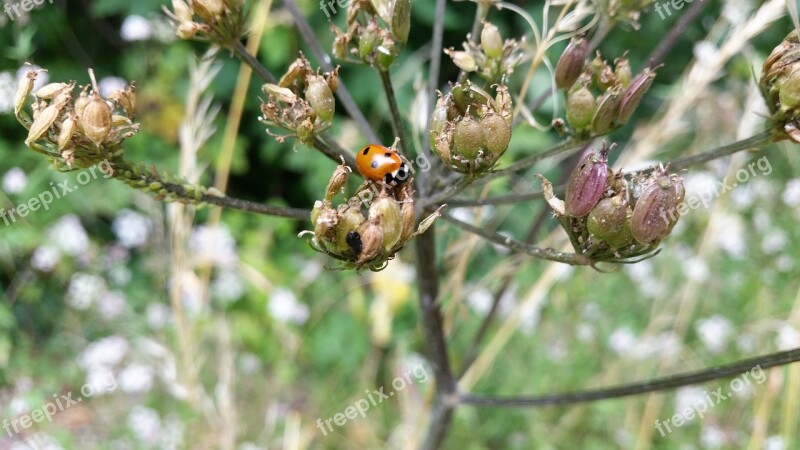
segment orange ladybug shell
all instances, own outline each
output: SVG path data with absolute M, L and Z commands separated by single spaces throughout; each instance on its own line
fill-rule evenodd
M 376 144 L 372 144 L 362 148 L 357 155 L 356 160 L 356 165 L 360 173 L 366 178 L 374 182 L 399 183 L 403 182 L 408 176 L 408 168 L 398 153 L 386 147 Z

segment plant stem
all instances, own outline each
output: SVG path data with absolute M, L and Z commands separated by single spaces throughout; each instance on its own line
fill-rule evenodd
M 435 13 L 436 18 L 434 23 L 430 57 L 430 66 L 428 76 L 428 93 L 427 118 L 428 126 L 425 131 L 426 133 L 422 140 L 422 153 L 430 162 L 431 156 L 430 140 L 427 137 L 430 130 L 431 119 L 436 100 L 436 93 L 439 82 L 442 54 L 444 22 L 444 18 L 446 7 L 446 0 L 436 0 Z M 417 186 L 421 197 L 426 196 L 429 188 L 428 173 L 421 171 L 418 174 L 419 181 Z
M 679 387 L 703 383 L 714 380 L 734 377 L 757 368 L 763 370 L 774 367 L 782 366 L 800 361 L 800 348 L 792 350 L 765 355 L 739 361 L 730 364 L 672 376 L 657 378 L 638 383 L 627 384 L 608 388 L 538 396 L 501 397 L 470 394 L 460 396 L 460 403 L 478 406 L 493 407 L 527 407 L 551 405 L 563 405 L 590 402 L 674 389 Z
M 476 45 L 478 41 L 478 35 L 482 32 L 483 22 L 488 14 L 489 9 L 488 2 L 480 1 L 476 1 L 477 7 L 471 30 L 468 36 L 468 41 Z M 461 69 L 457 79 L 459 84 L 463 82 L 468 78 L 468 73 Z M 436 16 L 442 18 L 443 21 L 443 14 L 440 16 Z
M 330 72 L 334 70 L 330 57 L 323 49 L 320 43 L 317 39 L 308 21 L 299 9 L 295 0 L 285 0 L 284 4 L 289 11 L 303 39 L 310 48 L 315 57 L 324 70 Z M 344 108 L 359 127 L 363 135 L 371 142 L 379 142 L 377 135 L 356 103 L 342 80 L 340 78 L 336 94 Z
M 429 356 L 434 366 L 437 394 L 426 438 L 422 448 L 426 450 L 435 450 L 441 445 L 452 421 L 452 413 L 455 405 L 456 385 L 452 372 L 448 354 L 446 339 L 444 333 L 441 309 L 438 300 L 439 290 L 438 271 L 436 261 L 435 224 L 428 231 L 416 238 L 415 242 L 417 254 L 416 263 L 419 280 L 418 286 L 422 320 Z
M 404 155 L 408 156 L 407 149 L 409 149 L 410 141 L 408 141 L 403 122 L 399 109 L 395 93 L 389 72 L 384 70 L 379 70 L 380 75 L 383 87 L 389 106 L 392 118 L 392 125 L 393 131 L 396 137 L 400 138 L 400 142 L 399 146 L 401 151 Z
M 592 261 L 585 256 L 573 253 L 560 252 L 550 248 L 545 249 L 513 239 L 509 237 L 483 229 L 457 219 L 447 214 L 443 214 L 441 218 L 447 221 L 466 231 L 482 237 L 488 241 L 520 253 L 527 254 L 542 259 L 573 265 L 589 265 Z
M 326 133 L 322 133 L 322 134 L 314 137 L 314 147 L 316 148 L 332 160 L 340 164 L 343 157 L 346 165 L 350 167 L 355 173 L 360 174 L 356 169 L 355 158 L 352 153 L 349 152 L 344 149 L 332 138 Z
M 251 67 L 256 74 L 264 81 L 268 83 L 275 83 L 276 79 L 266 67 L 252 55 L 250 53 L 245 46 L 241 42 L 237 41 L 229 49 L 241 60 Z

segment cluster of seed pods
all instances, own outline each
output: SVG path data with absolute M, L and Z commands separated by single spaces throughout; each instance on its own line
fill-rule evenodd
M 649 174 L 626 178 L 622 172 L 613 172 L 608 168 L 607 155 L 611 147 L 587 154 L 572 172 L 567 185 L 564 202 L 555 196 L 551 184 L 543 178 L 545 197 L 570 238 L 576 252 L 595 262 L 632 262 L 630 258 L 654 256 L 660 241 L 670 234 L 680 216 L 678 212 L 684 197 L 683 180 L 676 174 L 669 174 L 664 167 L 659 167 Z

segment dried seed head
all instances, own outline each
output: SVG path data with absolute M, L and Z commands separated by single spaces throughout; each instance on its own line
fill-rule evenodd
M 45 108 L 34 120 L 29 131 L 25 144 L 29 146 L 38 140 L 44 135 L 45 135 L 55 122 L 58 117 L 61 108 L 57 104 L 53 103 Z
M 15 111 L 15 115 L 18 115 L 24 106 L 25 102 L 32 91 L 39 72 L 35 70 L 29 70 L 20 80 L 15 95 L 14 103 Z
M 384 251 L 388 254 L 400 240 L 403 229 L 400 206 L 396 200 L 388 195 L 383 194 L 376 199 L 369 208 L 369 220 L 379 220 L 382 231 Z
M 606 157 L 607 150 L 605 149 L 599 153 L 592 152 L 585 157 L 572 172 L 566 188 L 565 207 L 566 214 L 575 217 L 583 217 L 589 214 L 601 198 L 605 189 L 608 172 Z
M 358 228 L 357 232 L 360 237 L 361 246 L 362 246 L 360 254 L 357 259 L 357 264 L 361 265 L 373 259 L 379 255 L 384 246 L 383 231 L 380 223 L 380 219 L 378 218 L 366 221 Z
M 630 223 L 631 211 L 627 204 L 624 193 L 613 197 L 600 200 L 597 205 L 593 208 L 587 219 L 587 230 L 597 239 L 605 242 L 613 249 L 617 249 L 625 246 L 633 242 L 633 238 L 630 227 Z
M 112 117 L 112 110 L 104 99 L 99 94 L 94 93 L 90 101 L 86 106 L 79 118 L 79 126 L 83 133 L 95 146 L 100 147 L 111 131 Z
M 478 121 L 468 115 L 455 125 L 453 140 L 455 150 L 462 156 L 471 161 L 475 160 L 479 152 L 483 147 L 484 139 L 482 127 Z
M 70 142 L 77 128 L 77 115 L 74 111 L 68 114 L 66 119 L 62 122 L 60 131 L 57 143 L 59 152 L 60 151 L 64 150 Z
M 296 103 L 300 99 L 291 89 L 273 84 L 267 83 L 262 86 L 262 91 L 269 96 L 273 97 L 281 102 L 288 104 L 292 104 Z
M 323 77 L 316 75 L 311 75 L 309 79 L 305 92 L 305 97 L 311 107 L 322 121 L 328 123 L 332 121 L 335 111 L 335 101 L 333 93 L 328 84 Z
M 566 117 L 568 122 L 576 131 L 580 132 L 586 130 L 590 126 L 595 114 L 596 108 L 595 98 L 587 87 L 582 87 L 568 94 L 566 108 Z
M 494 155 L 495 159 L 500 157 L 504 153 L 507 148 L 511 138 L 511 127 L 505 119 L 498 114 L 490 113 L 479 122 L 482 129 L 483 139 L 483 146 Z
M 623 125 L 627 123 L 638 106 L 641 100 L 652 84 L 656 74 L 656 72 L 646 67 L 643 72 L 639 73 L 631 82 L 624 95 L 621 102 L 618 122 Z
M 336 211 L 329 202 L 323 202 L 317 201 L 312 212 L 312 222 L 314 226 L 314 232 L 315 236 L 318 240 L 328 244 L 333 242 L 336 236 L 336 229 L 339 222 L 339 217 Z
M 130 119 L 135 119 L 136 113 L 136 88 L 134 83 L 132 83 L 123 90 L 118 90 L 111 94 L 110 99 L 119 105 L 125 112 Z
M 656 244 L 662 239 L 667 236 L 678 220 L 678 208 L 682 202 L 683 190 L 683 184 L 679 177 L 671 177 L 663 173 L 644 188 L 635 205 L 631 219 L 631 229 L 633 236 L 639 243 L 647 245 Z
M 573 38 L 559 59 L 555 69 L 555 76 L 556 84 L 559 89 L 570 89 L 578 79 L 583 70 L 588 52 L 588 42 L 582 37 L 580 38 Z
M 491 23 L 485 22 L 481 31 L 480 44 L 481 47 L 486 56 L 492 59 L 497 59 L 501 57 L 503 52 L 503 40 L 497 27 Z
M 66 83 L 56 82 L 54 83 L 50 83 L 37 90 L 34 94 L 37 98 L 44 99 L 51 99 L 62 91 L 72 86 Z

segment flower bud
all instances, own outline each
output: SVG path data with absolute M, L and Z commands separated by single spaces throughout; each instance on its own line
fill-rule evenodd
M 482 29 L 480 39 L 480 45 L 486 56 L 492 59 L 497 59 L 501 57 L 503 52 L 503 40 L 497 27 L 491 23 L 485 22 Z
M 624 193 L 613 197 L 600 200 L 590 213 L 587 220 L 587 230 L 597 239 L 605 242 L 613 249 L 617 249 L 632 243 L 633 239 L 630 227 L 630 222 L 631 212 L 626 202 Z
M 662 239 L 667 236 L 677 221 L 678 208 L 682 202 L 683 184 L 679 177 L 669 177 L 665 173 L 660 175 L 643 190 L 634 207 L 631 219 L 631 231 L 635 240 L 644 245 L 656 244 Z
M 620 106 L 620 110 L 618 122 L 623 125 L 627 123 L 638 106 L 641 100 L 652 84 L 656 74 L 653 70 L 646 68 L 633 79 L 623 96 Z
M 319 118 L 324 122 L 328 123 L 332 121 L 335 110 L 335 100 L 332 92 L 328 84 L 323 77 L 316 75 L 311 76 L 305 92 L 305 97 L 309 104 L 316 113 Z
M 403 43 L 407 42 L 410 30 L 411 14 L 411 0 L 395 0 L 392 13 L 391 26 L 392 35 L 398 42 Z
M 615 122 L 618 117 L 622 98 L 622 86 L 616 85 L 604 93 L 598 101 L 598 106 L 591 125 L 592 132 L 597 135 L 602 135 L 612 131 L 615 127 Z
M 379 220 L 383 236 L 383 247 L 385 252 L 389 253 L 401 238 L 402 230 L 401 212 L 400 207 L 396 200 L 387 195 L 382 195 L 371 204 L 369 211 L 369 220 Z
M 595 98 L 587 87 L 582 87 L 568 94 L 566 108 L 566 117 L 568 122 L 576 131 L 580 132 L 585 130 L 590 126 L 596 110 Z
M 18 115 L 24 106 L 25 102 L 32 91 L 36 80 L 38 77 L 38 71 L 34 70 L 29 70 L 20 80 L 15 95 L 14 103 L 15 111 L 15 115 Z
M 559 59 L 555 69 L 555 76 L 556 86 L 560 89 L 570 89 L 578 79 L 583 70 L 588 52 L 588 42 L 583 38 L 573 38 Z
M 468 115 L 455 125 L 455 129 L 453 139 L 455 150 L 462 156 L 470 160 L 475 160 L 479 152 L 483 147 L 484 140 L 483 129 L 478 121 Z
M 108 136 L 111 130 L 112 115 L 112 111 L 104 99 L 101 98 L 99 94 L 95 93 L 92 99 L 85 108 L 82 115 L 79 118 L 79 126 L 85 136 L 98 147 L 99 147 Z
M 607 150 L 604 149 L 601 153 L 590 153 L 581 161 L 571 174 L 566 188 L 565 207 L 566 214 L 573 217 L 583 217 L 589 214 L 601 198 L 604 191 L 608 174 L 606 155 Z
M 507 148 L 511 138 L 511 127 L 505 119 L 498 114 L 490 113 L 479 122 L 482 129 L 483 141 L 483 146 L 497 158 L 504 153 Z

